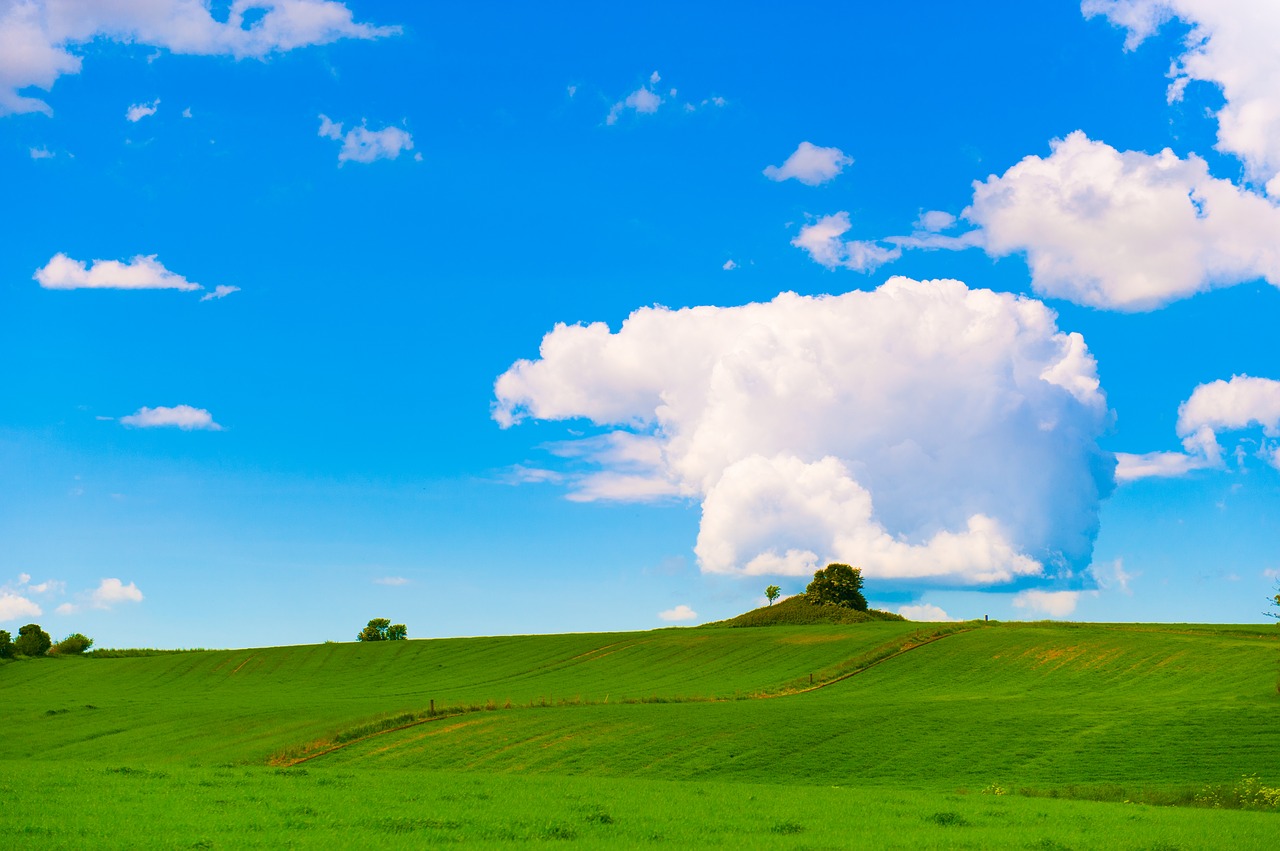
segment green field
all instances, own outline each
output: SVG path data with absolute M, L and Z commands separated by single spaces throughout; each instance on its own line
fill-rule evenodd
M 1245 774 L 1280 787 L 1280 632 L 1274 627 L 1034 624 L 920 624 L 874 620 L 866 623 L 657 630 L 653 632 L 455 639 L 197 652 L 132 658 L 47 658 L 0 665 L 0 794 L 5 802 L 0 847 L 415 847 L 458 842 L 482 846 L 554 840 L 579 846 L 732 845 L 751 847 L 1270 848 L 1280 828 L 1280 813 L 1208 808 L 1197 796 L 1214 787 L 1222 803 Z

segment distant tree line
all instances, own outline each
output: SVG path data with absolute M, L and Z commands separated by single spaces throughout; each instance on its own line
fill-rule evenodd
M 37 624 L 31 623 L 19 628 L 16 641 L 8 631 L 0 630 L 0 659 L 10 659 L 18 657 L 38 657 L 48 655 L 81 655 L 92 647 L 94 640 L 80 633 L 73 633 L 57 643 L 52 642 L 50 635 Z

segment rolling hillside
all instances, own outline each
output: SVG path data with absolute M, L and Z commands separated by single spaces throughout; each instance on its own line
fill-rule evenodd
M 1190 803 L 1209 786 L 1225 790 L 1249 773 L 1280 786 L 1280 698 L 1275 690 L 1280 634 L 1274 627 L 1038 624 L 917 624 L 879 620 L 859 624 L 683 629 L 636 633 L 507 637 L 211 651 L 141 658 L 32 660 L 0 666 L 0 721 L 17 734 L 0 737 L 0 789 L 11 817 L 0 823 L 0 845 L 18 848 L 327 847 L 352 843 L 411 848 L 458 842 L 485 848 L 555 839 L 593 848 L 671 843 L 727 847 L 849 847 L 852 836 L 875 830 L 874 847 L 1159 848 L 1271 847 L 1275 814 L 1047 800 L 1051 797 Z

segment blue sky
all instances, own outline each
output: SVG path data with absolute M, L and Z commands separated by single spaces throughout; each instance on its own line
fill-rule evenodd
M 849 4 L 803 20 L 779 5 L 469 5 L 446 9 L 370 0 L 263 2 L 0 0 L 0 227 L 0 629 L 36 620 L 58 636 L 80 630 L 109 646 L 241 646 L 346 640 L 375 615 L 407 623 L 411 636 L 634 629 L 721 619 L 758 605 L 769 583 L 795 594 L 828 559 L 862 565 L 872 604 L 918 617 L 1259 622 L 1280 571 L 1280 374 L 1273 343 L 1280 298 L 1280 82 L 1273 58 L 1280 16 L 1249 1 L 923 4 L 908 17 L 887 4 Z

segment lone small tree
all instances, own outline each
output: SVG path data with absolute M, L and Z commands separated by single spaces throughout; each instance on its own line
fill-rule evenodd
M 391 624 L 388 618 L 376 618 L 370 620 L 367 625 L 357 636 L 357 641 L 391 641 L 407 639 L 407 627 L 403 624 Z
M 861 611 L 868 610 L 868 604 L 862 592 L 863 580 L 860 569 L 841 563 L 831 563 L 826 568 L 816 571 L 813 579 L 806 589 L 805 596 L 814 605 L 830 604 Z
M 776 585 L 770 585 L 766 588 L 765 593 L 770 605 L 771 606 L 775 600 L 779 597 L 781 588 Z
M 32 657 L 45 655 L 52 645 L 51 639 L 48 633 L 41 629 L 39 625 L 34 623 L 22 626 L 19 630 L 19 637 L 13 644 L 14 650 L 16 654 Z

